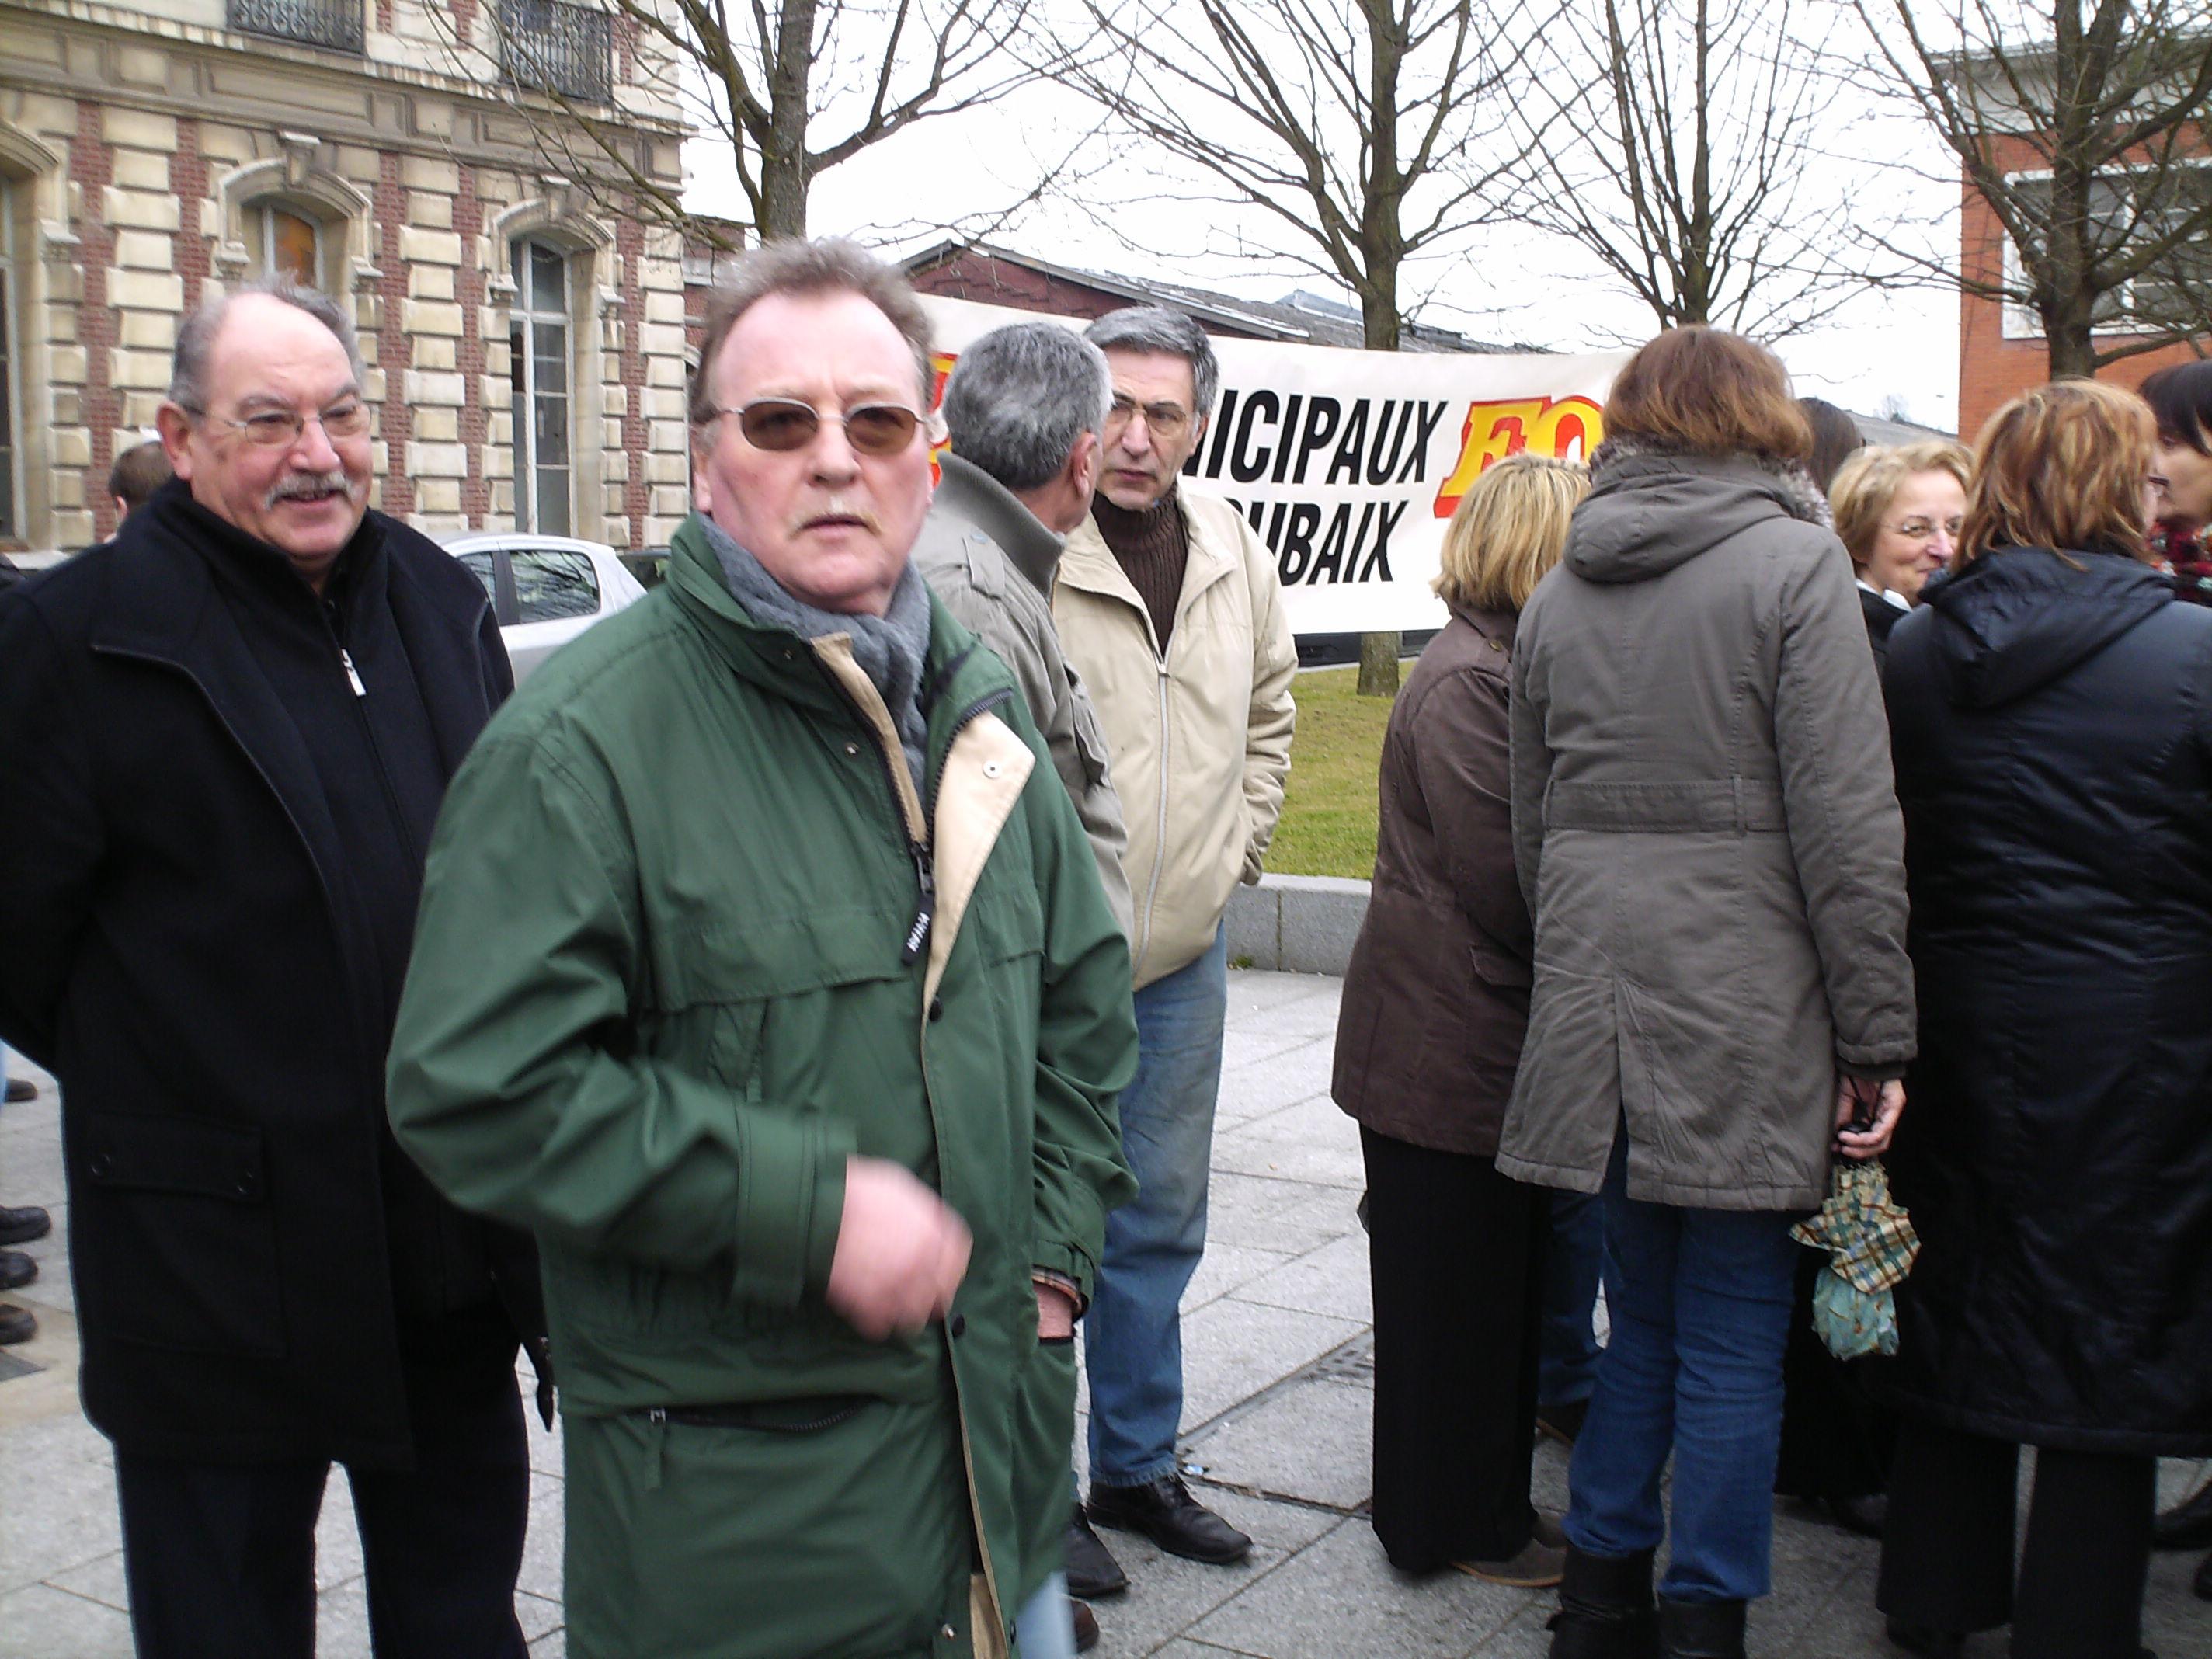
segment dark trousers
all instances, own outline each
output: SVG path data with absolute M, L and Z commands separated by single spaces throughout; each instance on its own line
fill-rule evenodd
M 1877 1591 L 1879 1608 L 1902 1625 L 1966 1633 L 2011 1623 L 2014 1659 L 2136 1659 L 2150 1549 L 2157 1465 L 2152 1456 L 2040 1449 L 2015 1583 L 2014 1546 L 2019 1446 L 1931 1425 L 1908 1419 L 1900 1425 Z
M 1897 1431 L 1895 1414 L 1870 1398 L 1864 1389 L 1864 1362 L 1838 1359 L 1823 1344 L 1814 1325 L 1813 1297 L 1826 1253 L 1801 1249 L 1784 1369 L 1784 1400 L 1775 1492 L 1814 1500 L 1850 1500 L 1882 1493 L 1894 1455 Z
M 513 1606 L 527 1516 L 529 1467 L 511 1336 L 501 1359 L 495 1344 L 409 1368 L 409 1395 L 417 1467 L 404 1472 L 347 1466 L 364 1559 L 370 1632 L 377 1659 L 522 1659 L 526 1647 Z M 206 1466 L 118 1451 L 115 1460 L 134 1638 L 139 1659 L 309 1659 L 315 1637 L 314 1531 L 330 1466 L 325 1460 Z
M 1529 1498 L 1545 1254 L 1551 1223 L 1549 1193 L 1501 1176 L 1490 1158 L 1426 1150 L 1363 1128 L 1361 1137 L 1368 1189 L 1375 1335 L 1373 1527 L 1391 1562 L 1404 1571 L 1429 1571 L 1454 1560 L 1507 1560 L 1528 1544 L 1534 1519 Z

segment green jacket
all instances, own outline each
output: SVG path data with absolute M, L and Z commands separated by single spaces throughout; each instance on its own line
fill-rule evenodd
M 1132 1194 L 1112 1101 L 1135 1066 L 1129 959 L 1079 825 L 1005 668 L 934 604 L 927 669 L 928 808 L 916 795 L 888 713 L 838 634 L 813 642 L 752 623 L 732 596 L 695 520 L 678 533 L 666 584 L 561 652 L 501 711 L 453 783 L 437 833 L 391 1062 L 390 1112 L 400 1141 L 456 1203 L 531 1228 L 539 1240 L 568 1442 L 568 1638 L 578 1655 L 851 1656 L 993 1652 L 1025 1582 L 1012 1497 L 1016 1405 L 1036 1346 L 1032 1273 L 1064 1275 L 1089 1295 L 1108 1208 Z M 866 1341 L 822 1300 L 842 1211 L 845 1160 L 855 1153 L 897 1160 L 934 1185 L 974 1232 L 973 1257 L 951 1319 L 912 1338 Z M 927 1479 L 884 1448 L 888 1423 L 942 1425 L 950 1480 Z M 755 1407 L 763 1427 L 693 1427 L 654 1413 L 696 1406 Z M 967 1619 L 969 1567 L 980 1570 L 976 1620 Z M 949 1513 L 958 1549 L 934 1556 Z

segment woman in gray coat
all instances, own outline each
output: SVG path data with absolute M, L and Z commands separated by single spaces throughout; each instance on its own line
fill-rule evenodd
M 1849 567 L 1802 463 L 1811 439 L 1778 361 L 1747 339 L 1689 326 L 1662 334 L 1632 357 L 1611 391 L 1589 496 L 1577 511 L 1564 562 L 1534 593 L 1519 624 L 1512 696 L 1512 815 L 1518 874 L 1534 919 L 1534 973 L 1528 1029 L 1497 1167 L 1525 1182 L 1602 1194 L 1621 1283 L 1608 1294 L 1613 1334 L 1571 1467 L 1566 1572 L 1553 1659 L 1742 1655 L 1745 1603 L 1768 1591 L 1771 1513 L 1795 1251 L 1788 1227 L 1826 1195 L 1831 1152 L 1865 1158 L 1883 1150 L 1905 1101 L 1899 1079 L 1915 1049 L 1901 842 L 1882 708 Z M 1674 1457 L 1670 1560 L 1654 1617 L 1650 1572 L 1663 1531 L 1659 1477 Z

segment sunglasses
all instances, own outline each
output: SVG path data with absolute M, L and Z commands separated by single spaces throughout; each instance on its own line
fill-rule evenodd
M 746 441 L 756 448 L 772 453 L 790 453 L 812 443 L 825 420 L 842 423 L 848 443 L 860 453 L 884 457 L 902 452 L 913 441 L 922 417 L 908 408 L 894 404 L 865 404 L 848 409 L 841 415 L 825 415 L 804 401 L 774 398 L 757 399 L 740 407 L 717 407 L 715 415 L 734 416 Z

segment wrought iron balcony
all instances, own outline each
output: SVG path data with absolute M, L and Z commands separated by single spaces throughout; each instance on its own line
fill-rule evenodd
M 364 0 L 228 0 L 228 21 L 232 28 L 263 36 L 357 54 L 364 50 Z
M 502 72 L 513 85 L 581 101 L 605 104 L 611 101 L 612 48 L 610 15 L 592 7 L 561 0 L 501 0 L 498 7 Z

